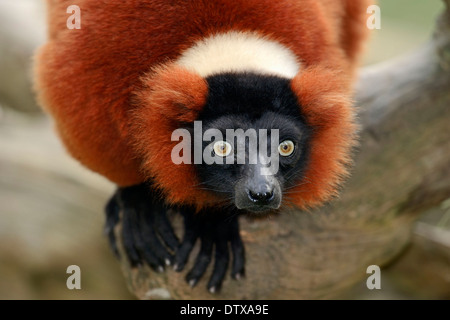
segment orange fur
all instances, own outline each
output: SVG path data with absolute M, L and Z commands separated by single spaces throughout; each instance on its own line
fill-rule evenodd
M 341 85 L 350 79 L 340 72 L 328 70 L 321 67 L 310 67 L 294 78 L 291 84 L 292 90 L 297 94 L 302 111 L 308 123 L 313 129 L 309 164 L 305 172 L 304 183 L 293 189 L 293 193 L 302 195 L 291 201 L 297 206 L 304 209 L 316 206 L 336 195 L 338 186 L 348 174 L 348 167 L 351 162 L 350 153 L 356 142 L 356 131 L 357 127 L 354 121 L 355 115 L 350 98 L 348 86 Z
M 206 83 L 196 75 L 184 70 L 175 68 L 171 63 L 198 40 L 218 32 L 237 31 L 253 31 L 274 40 L 291 49 L 301 62 L 304 69 L 292 82 L 292 88 L 298 97 L 308 121 L 314 128 L 313 149 L 307 175 L 309 184 L 304 185 L 296 204 L 303 208 L 313 206 L 331 197 L 342 178 L 346 175 L 345 164 L 349 162 L 349 151 L 354 139 L 353 115 L 350 101 L 351 81 L 365 34 L 367 0 L 198 0 L 185 2 L 161 0 L 111 0 L 107 2 L 88 0 L 48 0 L 49 42 L 36 55 L 36 86 L 41 104 L 53 116 L 58 131 L 69 152 L 83 164 L 121 186 L 133 185 L 153 177 L 170 203 L 209 204 L 217 199 L 195 187 L 196 178 L 193 166 L 173 165 L 169 161 L 171 146 L 170 136 L 178 121 L 193 120 L 207 94 Z M 68 5 L 77 5 L 81 8 L 82 30 L 67 30 L 66 24 Z
M 195 188 L 200 183 L 191 164 L 180 164 L 176 165 L 172 163 L 171 155 L 172 149 L 180 142 L 171 140 L 172 132 L 186 123 L 194 122 L 197 118 L 198 113 L 205 104 L 208 91 L 207 83 L 203 78 L 176 65 L 170 65 L 163 67 L 156 68 L 143 80 L 146 90 L 138 91 L 138 107 L 133 110 L 133 121 L 135 125 L 132 134 L 136 149 L 141 151 L 143 162 L 144 174 L 152 179 L 163 192 L 170 203 L 198 204 L 199 208 L 205 205 L 220 201 L 208 192 Z

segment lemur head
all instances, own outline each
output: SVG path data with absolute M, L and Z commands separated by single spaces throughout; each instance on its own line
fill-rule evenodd
M 205 159 L 196 166 L 201 188 L 215 193 L 239 209 L 255 212 L 264 212 L 279 209 L 282 204 L 290 201 L 293 189 L 298 185 L 303 183 L 304 170 L 308 163 L 310 128 L 301 113 L 298 100 L 291 90 L 289 80 L 275 76 L 267 76 L 248 73 L 224 73 L 206 78 L 208 86 L 208 96 L 205 104 L 197 119 L 202 125 L 202 149 L 204 155 L 212 156 L 211 160 Z
M 143 171 L 159 187 L 167 201 L 173 204 L 195 205 L 199 208 L 222 205 L 255 212 L 266 212 L 288 207 L 304 209 L 312 208 L 332 198 L 348 173 L 348 166 L 351 162 L 351 150 L 355 143 L 355 130 L 354 117 L 347 91 L 338 73 L 323 67 L 317 66 L 305 68 L 292 79 L 269 75 L 259 75 L 247 72 L 224 73 L 203 77 L 197 73 L 175 64 L 153 69 L 149 76 L 143 79 L 144 87 L 137 93 L 139 105 L 133 112 L 133 133 L 137 149 L 144 160 L 142 164 Z M 242 129 L 245 139 L 227 137 L 227 129 L 236 133 L 238 129 Z M 251 132 L 256 135 L 257 146 L 252 148 L 250 141 Z M 238 151 L 243 145 L 247 146 L 244 153 Z M 222 157 L 223 163 L 211 161 Z M 198 150 L 201 159 L 195 159 Z M 195 127 L 201 125 L 200 131 Z

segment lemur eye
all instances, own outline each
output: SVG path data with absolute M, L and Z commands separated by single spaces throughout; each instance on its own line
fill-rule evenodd
M 215 141 L 213 148 L 216 155 L 223 157 L 226 157 L 231 154 L 232 148 L 231 144 L 226 141 L 217 141 L 216 143 Z
M 285 140 L 279 144 L 278 149 L 280 155 L 285 157 L 289 156 L 294 152 L 295 148 L 294 142 L 290 140 Z

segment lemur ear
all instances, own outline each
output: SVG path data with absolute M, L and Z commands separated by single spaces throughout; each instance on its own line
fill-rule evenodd
M 139 92 L 141 103 L 148 105 L 152 110 L 173 121 L 183 123 L 189 123 L 195 121 L 199 113 L 205 104 L 208 91 L 208 86 L 206 81 L 199 75 L 175 64 L 171 64 L 154 68 L 143 80 L 144 89 Z

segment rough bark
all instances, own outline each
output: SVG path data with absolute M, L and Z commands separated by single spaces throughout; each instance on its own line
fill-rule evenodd
M 205 290 L 208 273 L 193 290 L 184 281 L 185 272 L 177 273 L 170 270 L 162 274 L 155 273 L 147 268 L 130 269 L 126 262 L 122 261 L 123 270 L 132 291 L 141 299 L 173 298 L 178 299 L 298 299 L 333 298 L 341 296 L 351 287 L 367 280 L 366 268 L 371 265 L 385 266 L 394 260 L 410 244 L 413 224 L 419 215 L 450 197 L 450 132 L 449 128 L 450 110 L 450 20 L 449 1 L 446 0 L 447 10 L 439 19 L 434 37 L 420 49 L 406 56 L 363 69 L 357 87 L 356 105 L 360 107 L 361 133 L 361 144 L 356 156 L 356 164 L 352 177 L 345 187 L 340 198 L 325 208 L 312 212 L 285 212 L 278 217 L 265 221 L 253 221 L 241 218 L 241 231 L 246 247 L 248 273 L 243 281 L 236 281 L 227 276 L 221 294 L 212 295 Z

